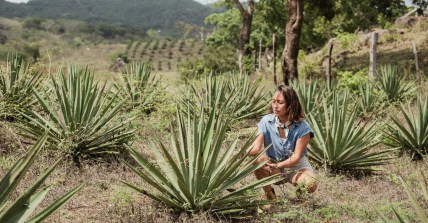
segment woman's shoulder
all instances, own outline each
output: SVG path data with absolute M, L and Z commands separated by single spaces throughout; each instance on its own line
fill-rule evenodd
M 299 128 L 302 129 L 307 128 L 311 128 L 309 123 L 307 122 L 305 118 L 303 118 L 296 123 Z
M 262 117 L 260 122 L 263 122 L 274 121 L 274 114 L 267 114 Z

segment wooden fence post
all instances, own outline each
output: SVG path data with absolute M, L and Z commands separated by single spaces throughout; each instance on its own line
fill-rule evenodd
M 378 33 L 373 31 L 371 40 L 370 57 L 369 75 L 369 77 L 371 77 L 372 78 L 376 76 L 377 55 L 377 47 Z
M 332 77 L 331 68 L 331 63 L 332 53 L 333 47 L 334 45 L 332 40 L 330 40 L 328 44 L 328 54 L 326 68 L 326 74 L 328 87 L 331 88 Z
M 417 52 L 416 45 L 414 41 L 412 41 L 413 51 L 415 58 L 416 75 L 416 79 L 419 84 L 420 84 L 420 75 L 421 73 L 418 62 L 418 57 Z
M 258 69 L 260 73 L 262 67 L 261 62 L 261 56 L 262 52 L 261 54 L 262 48 L 262 41 L 260 38 L 259 43 L 259 47 L 258 62 Z

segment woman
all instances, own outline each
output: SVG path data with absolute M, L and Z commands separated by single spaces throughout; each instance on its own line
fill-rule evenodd
M 264 116 L 258 124 L 258 128 L 260 133 L 253 144 L 249 154 L 253 156 L 258 154 L 264 147 L 269 147 L 266 152 L 255 162 L 258 163 L 268 160 L 267 164 L 255 171 L 255 175 L 258 180 L 278 173 L 283 173 L 284 180 L 294 185 L 303 184 L 310 194 L 318 188 L 313 170 L 307 159 L 307 146 L 310 139 L 314 136 L 309 124 L 305 121 L 302 107 L 296 93 L 290 86 L 279 85 L 273 97 L 271 108 L 273 113 Z M 272 200 L 276 199 L 276 195 L 271 185 L 263 187 L 267 199 Z M 286 172 L 286 169 L 292 170 Z

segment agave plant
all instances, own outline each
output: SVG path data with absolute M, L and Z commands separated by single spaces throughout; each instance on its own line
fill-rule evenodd
M 270 202 L 253 200 L 257 195 L 253 190 L 278 181 L 277 176 L 272 176 L 237 187 L 238 183 L 264 164 L 264 162 L 256 165 L 252 165 L 260 155 L 246 159 L 242 157 L 251 144 L 254 137 L 246 142 L 241 148 L 237 149 L 238 138 L 224 150 L 223 145 L 228 122 L 223 116 L 216 116 L 213 109 L 207 119 L 202 111 L 199 117 L 189 111 L 185 113 L 177 108 L 177 120 L 171 131 L 171 139 L 168 144 L 159 139 L 152 143 L 151 150 L 158 160 L 149 160 L 130 147 L 129 152 L 142 169 L 134 168 L 130 163 L 126 164 L 145 181 L 152 186 L 153 190 L 143 188 L 124 182 L 128 186 L 155 200 L 175 209 L 190 212 L 196 212 L 205 210 L 221 214 L 239 213 L 250 207 L 261 205 Z M 203 107 L 198 110 L 203 111 Z
M 26 135 L 34 138 L 43 134 L 43 130 L 46 125 L 49 129 L 49 141 L 56 145 L 57 148 L 64 148 L 75 158 L 81 155 L 96 155 L 104 153 L 118 153 L 117 148 L 128 142 L 132 137 L 135 130 L 129 129 L 129 124 L 132 119 L 123 117 L 119 112 L 124 102 L 114 105 L 116 95 L 112 98 L 106 97 L 106 85 L 101 85 L 94 82 L 92 73 L 87 69 L 80 69 L 73 67 L 69 67 L 67 74 L 61 69 L 58 74 L 59 80 L 52 77 L 52 82 L 54 93 L 52 97 L 46 98 L 40 93 L 35 91 L 36 96 L 43 109 L 47 117 L 35 111 L 29 110 L 22 114 L 29 120 L 19 126 L 24 130 Z
M 356 125 L 356 111 L 349 111 L 347 94 L 342 101 L 336 93 L 334 93 L 331 101 L 323 100 L 323 110 L 315 114 L 311 114 L 308 119 L 311 124 L 315 136 L 309 146 L 310 158 L 319 165 L 323 165 L 332 171 L 346 170 L 355 171 L 370 171 L 375 166 L 385 164 L 389 158 L 384 155 L 388 150 L 377 152 L 370 151 L 372 147 L 376 146 L 381 142 L 375 122 L 365 125 Z
M 402 106 L 400 107 L 401 113 L 404 117 L 404 121 L 400 119 L 398 115 L 393 115 L 391 119 L 392 123 L 387 125 L 386 133 L 388 137 L 389 141 L 386 141 L 386 144 L 393 147 L 398 148 L 403 152 L 409 152 L 413 159 L 420 159 L 424 154 L 428 154 L 428 95 L 426 95 L 424 104 L 422 101 L 421 96 L 418 97 L 416 107 L 416 111 L 409 106 L 407 110 Z
M 406 81 L 404 75 L 400 75 L 399 72 L 398 68 L 389 64 L 381 67 L 379 73 L 380 88 L 381 88 L 386 95 L 388 100 L 391 101 L 397 100 L 401 98 L 405 93 L 408 93 L 414 90 L 414 84 L 415 83 Z
M 217 77 L 212 75 L 205 78 L 203 86 L 192 85 L 190 92 L 186 94 L 187 98 L 181 100 L 181 105 L 187 106 L 190 102 L 192 108 L 191 112 L 199 113 L 200 103 L 206 103 L 205 112 L 209 115 L 212 109 L 219 111 L 218 114 L 228 115 L 234 121 L 260 116 L 262 114 L 266 111 L 266 106 L 267 102 L 266 95 L 262 90 L 259 83 L 251 83 L 247 76 L 239 80 L 236 76 L 230 77 L 223 76 Z
M 156 79 L 156 76 L 151 74 L 151 66 L 147 64 L 137 63 L 133 63 L 124 70 L 126 71 L 119 76 L 119 82 L 113 85 L 117 92 L 121 92 L 119 94 L 120 101 L 127 101 L 126 106 L 127 110 L 138 108 L 146 111 L 150 111 L 153 107 L 159 97 L 159 93 L 163 90 L 159 84 L 159 80 Z
M 33 103 L 35 98 L 32 92 L 33 89 L 40 86 L 43 76 L 42 72 L 34 68 L 31 63 L 25 60 L 23 56 L 14 56 L 8 57 L 7 65 L 5 70 L 0 70 L 0 100 L 3 103 L 0 109 L 0 118 L 15 119 L 18 111 L 25 107 L 29 107 Z
M 308 85 L 306 82 L 301 82 L 295 81 L 292 83 L 292 87 L 294 88 L 299 97 L 299 99 L 301 103 L 304 110 L 305 114 L 309 114 L 317 108 L 321 106 L 321 102 L 324 94 L 326 93 L 321 87 L 319 83 L 315 80 L 311 81 Z
M 84 186 L 82 184 L 68 192 L 54 202 L 36 215 L 30 218 L 32 214 L 45 197 L 50 190 L 50 186 L 47 186 L 38 191 L 37 190 L 61 160 L 57 161 L 40 176 L 20 197 L 13 201 L 8 201 L 13 192 L 24 176 L 34 161 L 37 155 L 44 145 L 47 138 L 47 134 L 44 134 L 29 151 L 26 156 L 18 160 L 0 182 L 0 222 L 41 222 L 65 203 Z
M 369 82 L 367 82 L 363 88 L 363 86 L 359 86 L 359 94 L 360 96 L 358 100 L 358 107 L 362 114 L 365 115 L 366 115 L 374 111 L 376 106 L 376 103 L 375 98 L 373 93 L 374 89 L 372 84 Z
M 428 222 L 428 216 L 427 212 L 424 211 L 422 203 L 418 202 L 415 195 L 410 189 L 408 185 L 405 182 L 402 177 L 399 177 L 400 180 L 410 200 L 413 207 L 416 211 L 416 216 L 419 218 L 420 222 Z M 423 172 L 421 170 L 421 174 L 420 176 L 421 178 L 420 187 L 422 190 L 423 197 L 424 201 L 424 206 L 428 206 L 428 181 Z M 395 216 L 398 220 L 401 223 L 412 222 L 409 220 L 405 220 L 405 217 L 401 214 L 391 205 L 391 207 Z M 387 223 L 391 222 L 391 220 L 386 218 L 382 213 L 378 211 L 378 212 L 383 220 L 383 221 Z

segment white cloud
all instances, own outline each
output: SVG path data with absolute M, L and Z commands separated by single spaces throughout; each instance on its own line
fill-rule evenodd
M 14 3 L 23 3 L 24 2 L 25 3 L 29 1 L 27 0 L 6 0 L 6 1 Z
M 212 3 L 217 1 L 219 0 L 193 0 L 199 2 L 203 4 L 207 4 Z

